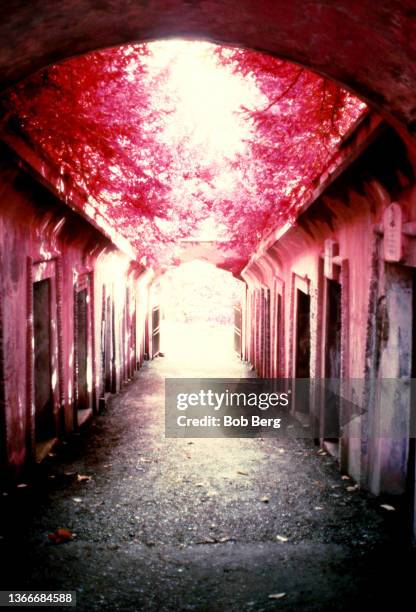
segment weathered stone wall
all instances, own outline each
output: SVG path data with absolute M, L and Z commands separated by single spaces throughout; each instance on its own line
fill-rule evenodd
M 260 50 L 304 65 L 329 76 L 369 101 L 378 109 L 406 124 L 414 132 L 416 116 L 414 93 L 416 86 L 416 57 L 413 42 L 415 35 L 415 9 L 413 0 L 375 2 L 371 0 L 338 0 L 334 2 L 287 0 L 241 0 L 237 5 L 235 0 L 83 0 L 32 0 L 28 2 L 9 0 L 0 6 L 0 88 L 12 84 L 45 66 L 88 51 L 130 43 L 169 37 L 181 37 L 202 39 Z
M 146 297 L 147 287 L 141 269 L 96 229 L 62 203 L 25 171 L 18 168 L 9 149 L 2 146 L 0 153 L 0 292 L 2 297 L 0 312 L 0 388 L 2 459 L 7 466 L 10 478 L 21 475 L 25 467 L 36 459 L 36 437 L 33 400 L 34 381 L 33 358 L 33 282 L 49 278 L 51 290 L 51 327 L 52 381 L 57 438 L 61 438 L 78 427 L 76 404 L 76 357 L 74 339 L 74 290 L 87 289 L 88 329 L 88 395 L 91 412 L 96 411 L 106 391 L 103 381 L 103 357 L 104 295 L 112 301 L 112 342 L 115 348 L 110 362 L 114 370 L 112 391 L 118 391 L 123 381 L 129 379 L 142 359 L 144 350 L 142 339 L 147 313 Z
M 326 279 L 333 278 L 341 285 L 341 378 L 350 385 L 350 396 L 360 409 L 349 424 L 339 448 L 340 467 L 374 492 L 402 493 L 405 487 L 409 439 L 409 425 L 412 403 L 409 388 L 393 397 L 381 391 L 385 378 L 409 380 L 416 355 L 412 356 L 413 320 L 413 271 L 416 260 L 416 238 L 412 236 L 416 219 L 414 170 L 408 160 L 405 146 L 392 129 L 382 129 L 368 147 L 299 217 L 297 223 L 282 234 L 277 242 L 253 259 L 243 274 L 247 281 L 250 294 L 265 285 L 275 294 L 277 281 L 284 298 L 284 376 L 295 376 L 296 335 L 296 291 L 300 289 L 311 296 L 311 378 L 325 377 L 326 331 Z M 389 263 L 384 253 L 383 214 L 393 201 L 398 203 L 403 217 L 402 235 L 405 245 L 399 262 Z M 317 419 L 322 420 L 319 398 L 312 398 L 312 408 Z M 378 433 L 384 426 L 384 440 Z

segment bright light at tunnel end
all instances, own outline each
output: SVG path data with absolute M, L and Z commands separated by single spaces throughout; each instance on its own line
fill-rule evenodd
M 152 53 L 146 60 L 150 68 L 158 70 L 170 64 L 171 70 L 168 86 L 177 102 L 176 110 L 171 118 L 164 137 L 168 141 L 175 141 L 179 134 L 188 136 L 194 144 L 204 147 L 204 155 L 214 160 L 220 155 L 230 157 L 245 150 L 244 138 L 249 135 L 249 125 L 241 117 L 241 106 L 253 107 L 261 103 L 265 99 L 257 87 L 254 79 L 250 77 L 244 78 L 233 73 L 229 67 L 220 64 L 214 55 L 217 45 L 207 42 L 172 39 L 174 40 L 151 42 L 148 46 Z

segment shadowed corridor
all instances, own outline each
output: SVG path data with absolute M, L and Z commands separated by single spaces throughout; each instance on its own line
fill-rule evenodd
M 76 591 L 78 611 L 237 612 L 245 611 L 344 612 L 365 609 L 413 610 L 416 530 L 416 240 L 415 56 L 409 33 L 414 29 L 414 10 L 407 3 L 363 1 L 264 3 L 203 2 L 182 0 L 127 3 L 89 0 L 21 3 L 13 2 L 1 11 L 0 110 L 0 515 L 1 591 Z M 278 402 L 293 437 L 234 438 L 225 425 L 216 438 L 166 438 L 165 401 L 171 378 L 195 378 L 201 389 L 205 378 L 272 379 L 273 389 L 295 390 L 290 408 Z M 297 380 L 306 380 L 304 396 L 294 388 Z M 318 384 L 329 380 L 329 394 Z M 174 280 L 181 269 L 183 285 Z

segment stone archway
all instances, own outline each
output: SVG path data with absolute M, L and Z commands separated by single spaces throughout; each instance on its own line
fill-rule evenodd
M 416 132 L 416 106 L 414 98 L 416 87 L 416 50 L 412 43 L 416 34 L 416 12 L 413 0 L 379 0 L 308 0 L 242 0 L 237 4 L 232 0 L 63 0 L 58 3 L 54 0 L 9 0 L 0 10 L 0 87 L 7 87 L 46 65 L 96 49 L 138 41 L 170 37 L 182 37 L 202 39 L 256 49 L 302 64 L 341 83 L 369 102 L 385 115 L 407 126 L 411 132 Z

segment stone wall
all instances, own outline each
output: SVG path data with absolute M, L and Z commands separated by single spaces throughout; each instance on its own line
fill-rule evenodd
M 147 293 L 148 277 L 142 269 L 97 229 L 61 202 L 25 170 L 18 167 L 16 159 L 8 147 L 2 145 L 0 152 L 0 364 L 1 450 L 3 467 L 7 466 L 8 478 L 16 478 L 48 452 L 56 440 L 67 436 L 102 406 L 108 393 L 118 391 L 123 382 L 131 378 L 144 356 L 144 330 L 147 317 Z M 36 371 L 39 385 L 42 370 L 42 359 L 46 359 L 45 368 L 50 368 L 50 393 L 48 398 L 48 375 L 43 382 L 42 396 L 49 422 L 42 435 L 41 419 L 36 411 Z M 34 294 L 42 282 L 48 285 L 49 298 L 42 303 L 45 314 L 42 351 L 38 350 L 37 327 L 42 320 L 42 310 L 38 309 L 34 316 Z M 77 294 L 84 300 L 84 331 L 77 330 Z M 81 355 L 77 355 L 77 334 L 86 341 Z
M 248 300 L 263 287 L 269 287 L 274 305 L 279 292 L 284 301 L 283 368 L 274 370 L 274 375 L 295 377 L 297 347 L 296 343 L 297 291 L 310 295 L 310 378 L 325 378 L 328 346 L 328 283 L 333 280 L 339 284 L 341 293 L 341 325 L 340 374 L 343 386 L 348 385 L 348 396 L 359 409 L 349 421 L 340 440 L 337 455 L 341 470 L 350 474 L 364 486 L 376 493 L 402 494 L 405 490 L 412 404 L 409 384 L 393 392 L 386 379 L 410 381 L 416 356 L 412 354 L 414 345 L 414 269 L 416 261 L 416 219 L 414 170 L 409 162 L 406 148 L 398 135 L 389 127 L 378 131 L 374 139 L 356 159 L 346 166 L 340 176 L 318 196 L 300 216 L 295 224 L 284 231 L 278 240 L 253 257 L 243 274 L 249 287 Z M 403 241 L 403 247 L 397 261 L 392 261 L 385 244 L 390 238 L 386 212 L 394 210 L 393 202 L 397 203 L 402 219 L 394 237 Z M 323 430 L 324 408 L 320 397 L 311 397 L 311 411 Z M 247 335 L 246 353 L 251 361 L 256 323 L 252 323 L 252 333 Z M 325 435 L 321 434 L 321 444 L 325 445 Z M 277 333 L 276 329 L 271 329 L 272 339 Z M 256 362 L 257 369 L 261 371 L 261 363 Z

